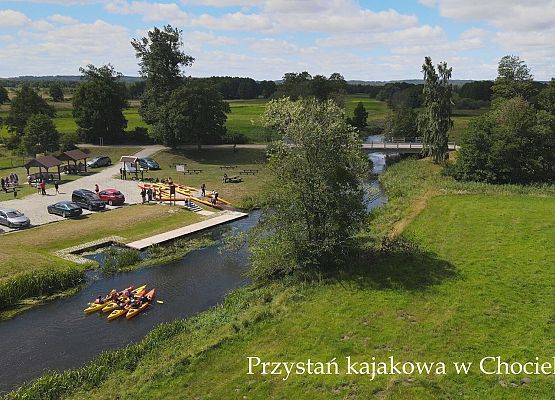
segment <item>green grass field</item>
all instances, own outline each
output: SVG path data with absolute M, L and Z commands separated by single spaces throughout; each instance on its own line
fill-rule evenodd
M 136 205 L 100 213 L 91 214 L 78 219 L 66 220 L 57 223 L 44 225 L 32 228 L 12 234 L 0 235 L 0 284 L 5 280 L 21 274 L 37 271 L 38 272 L 71 265 L 74 263 L 58 258 L 52 252 L 112 235 L 117 235 L 130 240 L 135 240 L 176 228 L 185 225 L 201 221 L 204 217 L 178 207 L 160 206 L 156 205 L 148 206 Z
M 190 320 L 159 327 L 145 342 L 119 352 L 114 360 L 141 354 L 134 362 L 102 367 L 105 357 L 93 363 L 87 372 L 46 378 L 26 392 L 38 397 L 24 397 L 25 391 L 14 398 L 39 398 L 41 393 L 64 393 L 73 399 L 101 399 L 149 397 L 153 398 L 342 399 L 374 398 L 407 399 L 487 398 L 492 399 L 549 399 L 555 391 L 555 381 L 547 376 L 529 376 L 530 381 L 522 382 L 524 375 L 508 376 L 479 374 L 477 364 L 483 356 L 499 356 L 508 361 L 549 361 L 554 347 L 553 306 L 555 299 L 553 271 L 549 263 L 555 256 L 551 245 L 555 240 L 555 196 L 552 188 L 532 188 L 454 183 L 426 160 L 409 161 L 391 167 L 383 176 L 392 205 L 379 210 L 376 214 L 391 214 L 375 221 L 408 221 L 399 239 L 405 244 L 404 249 L 369 253 L 357 258 L 346 273 L 322 282 L 287 285 L 279 283 L 236 291 L 223 305 Z M 345 356 L 357 361 L 382 361 L 393 355 L 396 361 L 444 362 L 447 366 L 445 375 L 382 375 L 373 380 L 368 376 L 345 375 Z M 258 356 L 264 361 L 329 361 L 335 357 L 340 367 L 339 375 L 293 375 L 287 380 L 280 376 L 247 375 L 247 356 Z M 451 364 L 456 361 L 474 362 L 468 375 L 456 375 Z M 409 202 L 401 207 L 398 198 Z M 420 205 L 424 192 L 425 204 Z
M 271 137 L 269 131 L 262 126 L 261 117 L 264 111 L 267 100 L 235 100 L 229 101 L 231 111 L 228 115 L 227 126 L 229 134 L 243 134 L 249 142 L 254 143 L 266 142 Z M 368 121 L 374 121 L 383 120 L 389 111 L 386 103 L 372 99 L 364 95 L 349 95 L 346 99 L 346 113 L 351 116 L 358 102 L 362 102 L 369 114 Z M 71 114 L 71 103 L 51 103 L 58 109 L 54 121 L 57 128 L 61 133 L 73 132 L 78 128 Z M 453 117 L 454 126 L 450 134 L 450 139 L 458 141 L 468 122 L 472 117 L 483 112 L 485 110 L 455 110 Z M 131 107 L 123 112 L 128 121 L 127 131 L 131 131 L 138 127 L 149 127 L 142 120 L 139 114 L 137 102 L 133 102 Z M 0 112 L 0 117 L 7 117 L 7 109 L 5 106 Z M 5 126 L 0 129 L 0 137 L 8 134 Z
M 267 177 L 265 165 L 265 151 L 261 149 L 238 148 L 236 152 L 229 148 L 221 148 L 219 149 L 204 149 L 199 152 L 195 149 L 188 149 L 168 150 L 157 153 L 153 158 L 160 164 L 161 170 L 148 172 L 148 176 L 161 179 L 171 177 L 174 182 L 200 188 L 202 183 L 206 184 L 208 190 L 217 190 L 220 196 L 236 206 L 241 206 L 246 197 L 255 195 L 263 185 Z M 187 169 L 203 171 L 198 174 L 190 174 L 177 173 L 175 165 L 185 163 Z M 224 172 L 229 176 L 239 176 L 244 180 L 240 183 L 223 183 L 222 180 Z M 258 173 L 254 175 L 243 175 L 238 172 L 245 169 L 258 169 Z M 222 170 L 219 166 L 238 166 L 234 169 Z

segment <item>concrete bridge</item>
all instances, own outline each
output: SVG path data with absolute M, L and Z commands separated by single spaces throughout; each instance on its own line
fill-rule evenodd
M 363 149 L 367 152 L 376 152 L 388 154 L 393 154 L 397 153 L 400 154 L 421 153 L 423 147 L 423 143 L 418 141 L 414 142 L 396 141 L 394 142 L 368 142 L 363 144 Z M 452 142 L 448 142 L 448 150 L 451 151 L 457 150 L 461 147 Z

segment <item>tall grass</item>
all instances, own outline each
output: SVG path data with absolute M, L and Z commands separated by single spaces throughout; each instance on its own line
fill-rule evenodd
M 141 261 L 141 257 L 139 251 L 133 249 L 115 248 L 110 248 L 103 252 L 105 256 L 105 260 L 101 267 L 102 272 L 105 274 L 110 275 L 115 273 L 126 269 Z
M 35 271 L 31 273 L 22 274 L 6 280 L 0 284 L 0 310 L 17 305 L 18 302 L 24 299 L 35 297 L 52 295 L 75 287 L 85 282 L 84 274 L 83 270 L 76 267 L 70 267 L 41 271 Z

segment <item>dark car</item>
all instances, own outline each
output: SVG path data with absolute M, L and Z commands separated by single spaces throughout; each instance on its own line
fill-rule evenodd
M 109 205 L 123 205 L 125 201 L 125 197 L 119 190 L 113 189 L 106 189 L 99 192 L 99 198 L 103 201 Z
M 158 170 L 160 169 L 160 165 L 154 160 L 150 158 L 140 158 L 137 160 L 141 168 L 151 170 Z
M 61 216 L 65 218 L 76 217 L 80 216 L 82 213 L 82 208 L 74 202 L 66 201 L 63 201 L 47 206 L 48 214 L 55 214 Z
M 19 211 L 14 209 L 4 208 L 0 208 L 0 224 L 7 226 L 11 228 L 25 228 L 30 226 L 30 222 L 29 218 Z
M 72 196 L 72 201 L 81 207 L 89 210 L 94 211 L 104 210 L 106 205 L 95 193 L 89 190 L 85 189 L 81 189 L 73 191 Z
M 93 158 L 87 162 L 87 166 L 91 168 L 96 168 L 108 166 L 112 164 L 112 163 L 111 159 L 107 156 L 101 156 Z

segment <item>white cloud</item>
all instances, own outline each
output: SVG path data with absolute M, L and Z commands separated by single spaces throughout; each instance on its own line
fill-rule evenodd
M 195 26 L 200 26 L 220 30 L 233 30 L 256 31 L 265 31 L 271 29 L 273 25 L 270 18 L 266 16 L 257 14 L 245 14 L 241 12 L 237 12 L 224 15 L 220 17 L 207 14 L 202 15 L 193 20 L 192 24 Z
M 12 41 L 5 46 L 0 48 L 0 76 L 7 76 L 31 74 L 78 74 L 78 68 L 89 63 L 99 65 L 111 63 L 118 69 L 127 73 L 136 73 L 137 67 L 136 61 L 130 45 L 130 39 L 128 30 L 121 26 L 110 24 L 100 19 L 92 23 L 80 23 L 55 27 L 43 32 L 39 32 L 31 30 L 23 31 Z
M 479 0 L 470 0 L 466 1 L 454 0 L 438 0 L 430 2 L 429 6 L 438 7 L 441 15 L 447 17 L 460 20 L 484 20 L 493 25 L 500 28 L 515 30 L 540 29 L 547 29 L 555 24 L 555 0 L 529 0 L 525 1 L 517 0 L 491 0 L 487 1 Z
M 58 14 L 55 14 L 48 17 L 48 20 L 52 21 L 52 22 L 60 24 L 67 25 L 75 24 L 79 22 L 78 20 L 72 17 Z
M 0 28 L 6 28 L 17 27 L 22 26 L 29 23 L 30 19 L 24 14 L 18 11 L 13 10 L 9 9 L 0 10 Z
M 155 22 L 166 21 L 174 24 L 181 25 L 190 23 L 188 14 L 181 9 L 176 3 L 152 3 L 144 1 L 133 1 L 129 2 L 125 0 L 116 0 L 106 4 L 105 9 L 109 12 L 118 14 L 129 15 L 133 14 L 142 15 L 145 22 Z
M 361 48 L 368 49 L 378 46 L 395 44 L 412 45 L 424 42 L 432 42 L 436 43 L 440 40 L 446 40 L 445 33 L 441 27 L 436 26 L 422 25 L 424 26 L 413 27 L 405 29 L 386 32 L 379 32 L 371 34 L 362 33 L 354 35 L 350 34 L 344 34 L 331 36 L 317 41 L 317 44 L 328 47 L 338 47 Z

